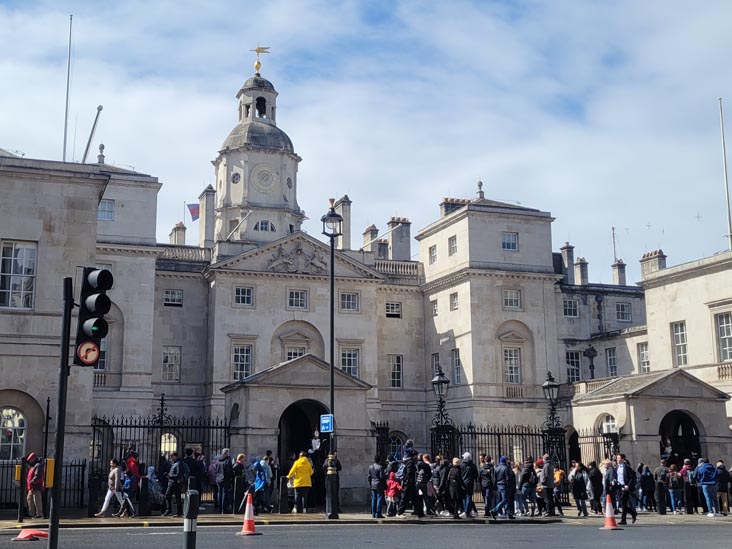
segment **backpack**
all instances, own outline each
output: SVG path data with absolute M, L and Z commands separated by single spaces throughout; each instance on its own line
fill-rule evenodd
M 661 467 L 658 472 L 658 482 L 665 483 L 667 479 L 668 470 L 664 467 Z
M 674 473 L 670 475 L 669 482 L 670 487 L 675 489 L 680 487 L 680 482 L 678 473 Z
M 401 483 L 404 479 L 405 471 L 405 464 L 403 461 L 399 466 L 397 470 L 395 475 L 396 479 L 400 481 Z
M 529 467 L 530 473 L 528 480 L 528 485 L 532 486 L 536 486 L 538 483 L 538 477 L 535 471 L 532 466 L 530 469 Z
M 176 463 L 179 464 L 178 479 L 183 489 L 187 489 L 189 479 L 191 475 L 190 469 L 188 465 L 182 460 L 180 460 Z
M 482 488 L 493 488 L 493 477 L 494 467 L 487 467 L 489 468 L 482 467 L 479 473 L 480 482 Z
M 560 470 L 562 469 L 557 469 L 554 473 L 554 488 L 560 488 L 562 484 L 564 475 L 564 471 Z

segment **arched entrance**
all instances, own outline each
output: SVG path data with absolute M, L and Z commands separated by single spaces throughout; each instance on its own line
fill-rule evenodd
M 295 402 L 286 408 L 279 419 L 279 447 L 278 451 L 282 474 L 286 475 L 300 451 L 312 450 L 314 432 L 318 429 L 320 421 L 320 415 L 329 413 L 327 408 L 320 402 L 308 399 L 304 399 Z M 313 487 L 310 493 L 308 505 L 310 507 L 323 505 L 325 497 L 324 482 L 324 475 L 321 467 L 327 455 L 328 440 L 326 436 L 320 435 L 321 442 L 320 449 L 309 454 L 314 468 Z
M 674 464 L 681 468 L 684 459 L 691 459 L 693 464 L 697 464 L 697 459 L 702 455 L 699 429 L 695 422 L 689 414 L 680 410 L 675 410 L 665 415 L 659 427 L 660 443 L 660 457 L 667 460 L 667 465 Z

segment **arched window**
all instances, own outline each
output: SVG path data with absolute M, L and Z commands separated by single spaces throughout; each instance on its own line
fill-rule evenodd
M 178 446 L 177 437 L 173 433 L 167 432 L 162 435 L 161 440 L 161 454 L 165 455 L 167 459 L 170 455 L 170 454 L 178 451 Z
M 393 458 L 396 454 L 398 460 L 400 460 L 402 456 L 402 450 L 405 439 L 401 435 L 396 433 L 391 433 L 389 440 L 389 456 Z
M 266 99 L 263 97 L 258 97 L 256 101 L 256 111 L 257 117 L 263 118 L 267 118 L 266 111 Z
M 11 408 L 5 408 L 0 411 L 0 419 L 2 431 L 0 435 L 0 460 L 9 460 L 22 458 L 25 454 L 25 448 L 26 422 L 24 417 L 18 410 Z
M 254 231 L 276 232 L 275 225 L 267 220 L 263 220 L 256 223 L 254 227 Z
M 605 434 L 618 433 L 617 423 L 616 419 L 611 414 L 606 414 L 603 418 L 601 423 L 600 428 L 601 433 Z

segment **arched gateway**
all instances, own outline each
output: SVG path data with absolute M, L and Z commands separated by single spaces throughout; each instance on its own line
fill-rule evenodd
M 665 415 L 659 427 L 660 443 L 660 454 L 662 459 L 666 459 L 668 465 L 675 464 L 680 468 L 683 464 L 683 460 L 689 458 L 695 466 L 697 459 L 702 456 L 699 427 L 689 414 L 680 410 L 673 410 Z

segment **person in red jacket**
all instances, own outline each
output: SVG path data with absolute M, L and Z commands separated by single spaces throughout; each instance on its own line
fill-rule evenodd
M 402 489 L 401 485 L 397 479 L 395 473 L 391 472 L 387 480 L 385 493 L 387 502 L 387 516 L 392 517 L 396 516 L 397 511 L 397 507 L 399 503 Z
M 42 495 L 43 485 L 43 474 L 42 465 L 40 459 L 32 451 L 28 456 L 26 460 L 28 464 L 27 480 L 27 497 L 28 511 L 31 517 L 38 519 L 43 517 Z

